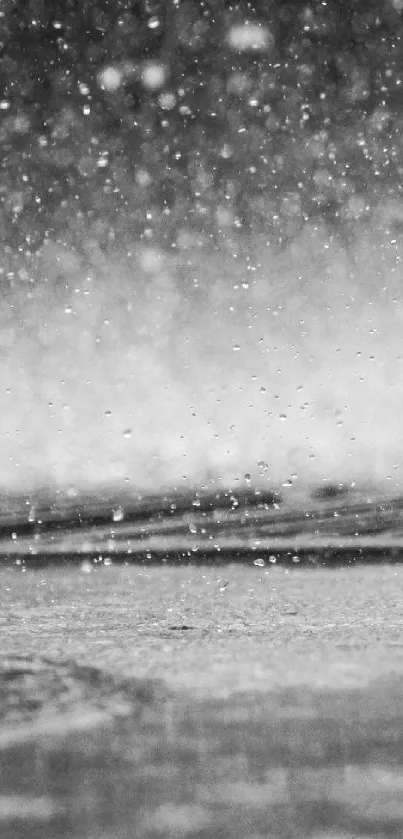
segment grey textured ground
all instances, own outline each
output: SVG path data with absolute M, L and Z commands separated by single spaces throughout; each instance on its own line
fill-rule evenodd
M 402 836 L 401 769 L 403 762 L 401 699 L 403 683 L 403 569 L 399 566 L 312 570 L 230 566 L 225 568 L 100 568 L 89 573 L 86 563 L 81 570 L 1 571 L 0 744 L 0 825 L 6 839 L 50 836 L 54 839 L 106 839 L 176 837 L 301 837 Z

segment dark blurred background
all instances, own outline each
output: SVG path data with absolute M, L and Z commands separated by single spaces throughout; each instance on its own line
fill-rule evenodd
M 395 223 L 403 221 L 400 203 L 402 166 L 403 0 L 359 0 L 230 2 L 219 0 L 3 0 L 1 7 L 1 124 L 1 244 L 34 250 L 46 236 L 57 237 L 61 234 L 68 245 L 88 234 L 102 244 L 156 237 L 170 247 L 183 237 L 198 235 L 218 242 L 232 232 L 265 231 L 272 244 L 282 245 L 318 216 L 347 240 L 357 222 L 368 221 L 380 201 L 390 200 Z

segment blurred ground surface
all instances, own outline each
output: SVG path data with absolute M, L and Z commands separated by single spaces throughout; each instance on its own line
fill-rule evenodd
M 126 839 L 254 837 L 313 837 L 319 839 L 378 836 L 401 837 L 403 822 L 400 767 L 403 760 L 401 705 L 403 662 L 401 634 L 403 604 L 400 566 L 312 570 L 230 566 L 224 569 L 207 567 L 165 568 L 103 567 L 89 573 L 85 563 L 82 570 L 50 569 L 23 572 L 4 567 L 0 574 L 3 606 L 1 618 L 0 822 L 4 839 L 51 836 L 55 839 Z

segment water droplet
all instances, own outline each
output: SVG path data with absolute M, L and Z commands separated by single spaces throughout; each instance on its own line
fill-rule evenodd
M 219 585 L 219 589 L 220 591 L 224 591 L 228 585 L 228 580 L 221 579 L 218 581 Z
M 269 561 L 271 564 L 275 564 L 277 561 L 277 557 L 274 555 L 270 555 L 269 557 Z
M 148 21 L 147 26 L 151 29 L 157 29 L 160 27 L 161 23 L 160 19 L 156 16 L 152 16 Z
M 240 351 L 241 348 L 240 345 L 236 344 L 233 345 L 233 350 L 234 352 L 239 351 Z
M 262 460 L 259 460 L 257 466 L 258 464 L 259 469 L 264 470 L 266 470 L 265 471 L 269 469 L 269 465 L 266 461 Z
M 113 512 L 113 517 L 112 515 L 113 522 L 119 522 L 123 521 L 124 517 L 124 511 L 122 507 L 117 507 Z
M 251 482 L 251 474 L 249 473 L 245 473 L 244 478 L 247 484 L 250 484 Z
M 126 439 L 130 439 L 132 435 L 132 429 L 130 428 L 126 428 L 123 433 L 123 437 Z
M 108 410 L 104 412 L 104 416 L 108 418 L 112 416 L 112 411 L 110 410 Z
M 110 92 L 114 92 L 118 89 L 121 84 L 123 76 L 120 70 L 112 66 L 108 67 L 105 67 L 98 77 L 98 82 L 102 88 Z
M 253 563 L 255 566 L 262 567 L 265 565 L 265 562 L 263 558 L 259 557 L 254 560 Z
M 142 84 L 149 90 L 158 90 L 165 84 L 167 75 L 166 67 L 162 63 L 155 61 L 148 61 L 143 65 L 142 72 Z
M 104 566 L 111 566 L 112 564 L 112 558 L 108 556 L 104 558 L 103 562 Z
M 80 569 L 83 574 L 89 574 L 93 571 L 93 567 L 92 563 L 88 560 L 83 560 L 81 564 Z

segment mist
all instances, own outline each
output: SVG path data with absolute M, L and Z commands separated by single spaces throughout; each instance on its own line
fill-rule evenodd
M 266 486 L 292 494 L 328 483 L 378 487 L 391 494 L 400 491 L 402 478 L 402 311 L 401 270 L 402 238 L 382 212 L 368 229 L 358 223 L 350 243 L 344 243 L 320 225 L 306 224 L 300 235 L 283 249 L 273 248 L 264 236 L 228 237 L 213 249 L 195 235 L 183 238 L 170 254 L 154 242 L 101 249 L 97 241 L 84 238 L 79 249 L 49 239 L 36 253 L 9 253 L 2 312 L 0 378 L 3 397 L 0 418 L 0 451 L 2 482 L 9 490 L 26 491 L 46 485 L 71 491 L 107 487 L 142 492 L 219 486 L 223 487 Z

